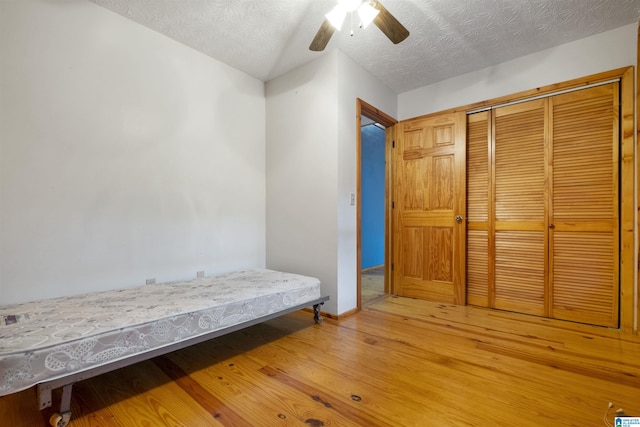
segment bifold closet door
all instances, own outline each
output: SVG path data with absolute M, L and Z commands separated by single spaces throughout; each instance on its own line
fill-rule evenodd
M 618 327 L 619 291 L 619 210 L 618 183 L 619 159 L 618 82 L 606 85 L 550 97 L 552 153 L 550 161 L 552 170 L 550 185 L 552 190 L 549 225 L 551 247 L 550 252 L 550 317 L 613 327 Z
M 489 220 L 492 216 L 493 208 L 491 202 L 491 163 L 492 153 L 488 144 L 491 126 L 491 116 L 489 111 L 470 114 L 467 119 L 467 171 L 466 175 L 467 209 L 466 280 L 467 300 L 468 304 L 486 307 L 491 307 L 493 299 L 490 290 L 492 283 L 489 260 L 494 258 L 490 251 L 489 240 L 492 228 Z
M 494 223 L 493 241 L 489 241 L 494 253 L 494 308 L 545 316 L 545 273 L 547 257 L 547 230 L 545 224 L 546 209 L 545 196 L 546 189 L 545 174 L 546 129 L 547 99 L 541 99 L 493 109 L 493 137 L 494 166 L 492 183 L 493 189 Z
M 617 328 L 619 313 L 619 169 L 619 83 L 609 83 L 604 85 L 540 99 L 496 108 L 489 112 L 472 114 L 467 119 L 467 254 L 466 261 L 467 297 L 469 304 Z

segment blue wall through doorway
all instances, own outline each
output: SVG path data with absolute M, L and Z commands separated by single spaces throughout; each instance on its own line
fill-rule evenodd
M 384 230 L 385 208 L 385 131 L 372 124 L 361 127 L 361 252 L 362 262 L 361 269 L 384 265 Z

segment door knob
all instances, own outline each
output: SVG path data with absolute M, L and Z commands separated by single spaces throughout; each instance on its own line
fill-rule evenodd
M 462 217 L 461 215 L 456 215 L 455 217 L 455 221 L 459 223 L 461 223 L 463 218 Z

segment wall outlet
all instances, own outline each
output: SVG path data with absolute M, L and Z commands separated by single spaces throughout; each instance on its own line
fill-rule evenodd
M 203 278 L 205 273 L 204 271 L 198 271 L 196 274 L 197 278 Z
M 154 284 L 156 283 L 156 279 L 154 278 L 149 278 L 151 279 L 146 279 L 146 284 L 149 285 Z

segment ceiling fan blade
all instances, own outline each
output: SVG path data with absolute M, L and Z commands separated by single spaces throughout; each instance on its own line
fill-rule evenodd
M 394 44 L 398 44 L 407 38 L 410 33 L 380 2 L 376 2 L 375 6 L 380 12 L 376 17 L 373 22 Z
M 325 19 L 315 36 L 309 47 L 310 50 L 315 51 L 323 51 L 328 43 L 333 34 L 335 30 L 329 21 Z

